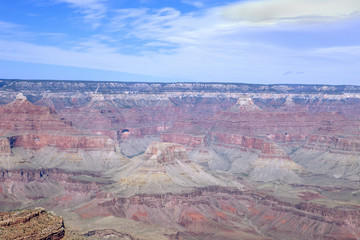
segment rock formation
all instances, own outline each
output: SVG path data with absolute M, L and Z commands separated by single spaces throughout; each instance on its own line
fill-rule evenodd
M 0 210 L 4 212 L 41 206 L 61 214 L 78 237 L 114 237 L 126 239 L 315 239 L 359 239 L 360 145 L 360 86 L 269 85 L 194 83 L 144 83 L 0 80 Z M 42 221 L 43 213 L 31 221 Z M 6 232 L 6 238 L 16 236 Z M 36 230 L 33 234 L 43 234 Z
M 57 116 L 56 111 L 50 108 L 36 105 L 31 103 L 20 93 L 13 102 L 3 106 L 0 106 L 0 131 L 1 135 L 8 137 L 12 147 L 19 147 L 38 150 L 45 146 L 54 146 L 63 150 L 72 148 L 73 149 L 79 148 L 82 149 L 102 149 L 108 146 L 111 147 L 111 141 L 102 135 L 90 135 L 80 131 L 73 127 L 71 122 L 68 122 Z
M 4 213 L 0 214 L 0 238 L 5 240 L 24 239 L 32 239 L 36 240 L 45 239 L 52 239 L 56 240 L 63 239 L 65 234 L 65 229 L 63 219 L 61 218 L 46 212 L 44 209 L 36 209 L 34 210 L 27 210 Z
M 0 137 L 0 154 L 9 154 L 11 153 L 10 140 L 9 138 L 4 137 Z
M 179 144 L 158 142 L 152 142 L 143 155 L 138 157 L 133 158 L 130 162 L 119 168 L 111 170 L 108 176 L 117 181 L 114 191 L 118 194 L 122 194 L 126 196 L 132 195 L 136 193 L 157 194 L 169 192 L 177 193 L 182 191 L 191 189 L 195 187 L 214 185 L 220 185 L 227 186 L 228 184 L 222 179 L 215 177 L 203 170 L 201 166 L 193 162 L 188 158 L 188 154 L 185 147 Z

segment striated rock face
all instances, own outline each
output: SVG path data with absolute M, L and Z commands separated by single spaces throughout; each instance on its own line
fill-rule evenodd
M 102 237 L 152 239 L 256 239 L 260 240 L 289 239 L 359 239 L 360 145 L 360 86 L 265 85 L 194 83 L 145 83 L 0 80 L 0 211 L 42 206 L 59 212 L 84 234 Z
M 258 153 L 260 157 L 269 158 L 282 158 L 287 159 L 290 157 L 274 142 L 270 142 L 260 138 L 250 137 L 234 134 L 225 133 L 217 132 L 213 132 L 212 135 L 213 141 L 221 145 L 232 145 L 240 147 L 244 151 L 252 151 Z
M 161 134 L 161 141 L 164 142 L 168 142 L 181 144 L 188 147 L 195 148 L 204 147 L 206 143 L 205 142 L 205 136 L 196 136 L 189 134 L 173 133 L 171 134 L 167 133 L 163 133 L 165 134 Z
M 12 136 L 9 138 L 11 142 L 11 147 L 19 147 L 23 148 L 28 149 L 38 150 L 46 146 L 54 146 L 60 150 L 73 149 L 78 149 L 93 150 L 99 149 L 114 148 L 112 141 L 104 136 L 93 136 L 75 135 L 65 136 L 61 134 L 56 135 L 42 134 L 27 134 L 29 135 Z
M 1 137 L 0 138 L 0 154 L 9 154 L 11 152 L 10 143 L 10 142 L 9 138 Z
M 285 202 L 270 196 L 250 191 L 241 191 L 232 188 L 208 187 L 198 189 L 192 192 L 184 194 L 139 195 L 128 198 L 117 198 L 107 202 L 102 202 L 97 205 L 104 211 L 151 224 L 165 224 L 170 227 L 184 228 L 196 236 L 207 236 L 212 239 L 221 239 L 221 234 L 228 233 L 226 239 L 357 239 L 359 233 L 360 220 L 359 209 L 353 208 L 331 208 L 317 204 L 300 203 L 296 204 Z M 93 210 L 81 208 L 77 210 L 79 213 Z M 269 238 L 261 237 L 265 235 Z
M 3 135 L 8 135 L 19 132 L 26 132 L 45 131 L 52 132 L 61 131 L 64 133 L 69 133 L 76 134 L 78 131 L 72 127 L 71 128 L 71 123 L 66 122 L 62 120 L 56 115 L 55 110 L 47 107 L 39 106 L 35 105 L 31 103 L 24 97 L 17 97 L 14 101 L 6 105 L 0 107 L 0 130 Z
M 145 159 L 148 159 L 155 160 L 159 163 L 171 163 L 175 161 L 175 159 L 181 160 L 183 161 L 188 160 L 188 158 L 186 150 L 184 146 L 176 144 L 168 143 L 158 143 L 154 142 L 150 144 L 145 153 Z
M 200 166 L 189 159 L 187 151 L 185 147 L 179 144 L 174 143 L 152 142 L 143 155 L 133 158 L 130 162 L 119 168 L 113 170 L 106 176 L 112 178 L 117 182 L 113 190 L 118 194 L 128 196 L 136 193 L 157 194 L 169 192 L 177 193 L 202 186 L 219 185 L 228 186 L 227 182 L 212 175 L 207 172 Z M 240 187 L 242 184 L 235 184 Z
M 20 93 L 15 100 L 6 105 L 0 106 L 0 166 L 7 168 L 50 167 L 57 167 L 81 169 L 90 169 L 99 170 L 110 167 L 122 165 L 123 158 L 120 153 L 116 151 L 115 141 L 110 138 L 106 133 L 81 130 L 75 128 L 71 122 L 63 118 L 59 117 L 54 109 L 48 107 L 36 105 L 28 101 L 26 97 Z
M 0 134 L 8 137 L 10 144 L 10 148 L 19 147 L 37 150 L 45 146 L 54 146 L 60 149 L 80 148 L 81 149 L 103 149 L 107 147 L 114 147 L 110 139 L 109 139 L 103 135 L 100 136 L 90 135 L 80 131 L 73 127 L 71 123 L 64 120 L 57 116 L 56 112 L 51 108 L 35 105 L 31 103 L 20 93 L 14 101 L 4 106 L 0 106 Z
M 100 186 L 111 183 L 112 182 L 98 179 L 97 175 L 86 173 L 88 172 L 69 172 L 59 169 L 41 169 L 37 170 L 29 169 L 21 169 L 17 170 L 0 170 L 0 211 L 5 211 L 8 209 L 19 209 L 29 207 L 33 207 L 35 202 L 38 200 L 42 200 L 42 206 L 48 208 L 66 208 L 80 204 L 90 200 L 100 190 Z
M 0 213 L 0 238 L 5 240 L 22 239 L 30 239 L 36 240 L 51 239 L 57 240 L 63 238 L 65 234 L 65 229 L 63 219 L 47 212 L 43 209 L 36 209 L 34 210 L 27 210 L 4 213 Z
M 344 138 L 346 137 L 328 136 L 314 135 L 310 135 L 307 139 L 306 144 L 304 147 L 308 149 L 311 149 L 325 152 L 328 151 L 332 153 L 348 154 L 352 154 L 357 155 L 360 153 L 360 138 L 356 137 L 350 137 Z
M 192 119 L 188 120 L 184 119 L 180 119 L 175 122 L 171 128 L 165 130 L 161 135 L 161 142 L 171 142 L 181 144 L 189 148 L 202 148 L 207 146 L 205 133 L 199 129 L 198 123 Z
M 236 103 L 232 108 L 233 111 L 237 112 L 242 111 L 240 112 L 253 111 L 261 111 L 261 110 L 258 106 L 254 104 L 253 99 L 248 96 L 244 95 L 244 96 L 238 98 L 237 102 Z

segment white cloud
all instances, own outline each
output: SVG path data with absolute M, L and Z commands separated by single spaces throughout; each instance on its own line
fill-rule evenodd
M 346 46 L 336 47 L 320 48 L 315 50 L 314 53 L 315 54 L 321 56 L 332 56 L 332 58 L 336 58 L 341 59 L 346 61 L 347 60 L 352 61 L 355 59 L 357 59 L 356 63 L 358 63 L 360 60 L 360 45 L 356 46 Z M 345 55 L 345 59 L 344 57 Z
M 2 39 L 20 39 L 29 38 L 32 34 L 26 30 L 26 27 L 18 24 L 9 23 L 9 22 L 0 21 L 0 35 Z
M 195 13 L 189 13 L 185 14 L 173 8 L 151 9 L 144 8 L 111 10 L 112 17 L 108 19 L 101 15 L 92 19 L 95 23 L 102 20 L 104 28 L 97 28 L 96 34 L 83 39 L 73 39 L 71 46 L 66 49 L 58 47 L 49 47 L 1 38 L 0 43 L 0 59 L 107 70 L 170 78 L 185 79 L 196 81 L 232 81 L 274 83 L 297 81 L 306 83 L 304 77 L 310 83 L 323 83 L 327 81 L 328 77 L 354 79 L 360 74 L 359 68 L 350 62 L 358 62 L 360 54 L 357 46 L 351 49 L 342 47 L 310 50 L 304 50 L 292 49 L 266 44 L 266 39 L 259 38 L 253 39 L 247 38 L 246 31 L 253 31 L 253 24 L 262 24 L 325 18 L 340 19 L 351 15 L 355 7 L 350 11 L 350 7 L 346 3 L 355 3 L 349 0 L 342 0 L 345 6 L 335 9 L 333 0 L 327 0 L 331 7 L 322 10 L 318 4 L 323 0 L 274 0 L 260 1 L 249 2 L 209 9 L 203 9 Z M 86 11 L 105 14 L 107 10 L 103 1 L 87 0 L 55 0 L 67 3 L 85 13 Z M 122 43 L 128 40 L 129 44 L 136 42 L 130 47 L 133 52 L 121 53 Z M 286 3 L 299 4 L 297 9 Z M 256 28 L 256 31 L 261 31 L 265 28 Z M 286 72 L 293 72 L 284 76 Z M 239 17 L 242 10 L 244 14 Z M 135 48 L 140 50 L 135 52 Z M 303 72 L 307 74 L 297 74 Z
M 2 21 L 0 21 L 0 31 L 12 31 L 16 30 L 23 29 L 23 26 L 16 24 L 11 23 Z
M 317 50 L 313 51 L 291 50 L 274 46 L 254 43 L 239 43 L 235 40 L 229 40 L 220 45 L 218 41 L 211 41 L 198 46 L 184 46 L 179 48 L 171 54 L 164 54 L 151 52 L 143 55 L 128 55 L 117 53 L 108 47 L 92 43 L 84 44 L 82 49 L 61 49 L 57 47 L 48 47 L 21 42 L 0 40 L 0 59 L 77 67 L 125 72 L 165 78 L 186 79 L 194 81 L 247 82 L 278 83 L 295 83 L 300 81 L 304 83 L 335 83 L 341 80 L 344 84 L 348 81 L 356 81 L 360 71 L 356 63 L 360 57 L 347 51 L 339 51 L 339 49 Z M 306 72 L 306 75 L 300 74 L 283 75 L 288 71 L 296 72 Z
M 320 21 L 336 20 L 355 16 L 359 17 L 360 9 L 360 0 L 259 0 L 257 1 L 247 1 L 234 4 L 227 6 L 222 9 L 222 13 L 225 18 L 251 24 L 272 24 L 282 22 Z
M 55 0 L 56 2 L 61 3 L 65 3 L 69 4 L 72 8 L 77 8 L 80 13 L 85 16 L 84 17 L 86 22 L 91 23 L 93 28 L 97 28 L 100 24 L 101 19 L 102 19 L 106 16 L 107 8 L 106 3 L 105 5 L 105 0 Z
M 155 10 L 147 9 L 126 9 L 118 10 L 116 16 L 112 18 L 107 29 L 113 32 L 121 33 L 128 38 L 135 38 L 147 41 L 153 43 L 152 47 L 160 44 L 153 44 L 156 42 L 167 46 L 172 45 L 185 46 L 201 44 L 203 39 L 209 37 L 209 35 L 217 35 L 224 29 L 223 25 L 218 23 L 223 21 L 216 14 L 205 12 L 197 17 L 191 13 L 183 15 L 181 12 L 173 8 L 163 8 Z M 145 44 L 145 46 L 150 46 L 149 44 Z
M 64 40 L 66 36 L 68 35 L 64 33 L 52 32 L 37 32 L 37 33 L 29 31 L 29 27 L 27 26 L 12 23 L 0 21 L 0 39 L 9 39 L 13 40 L 15 39 L 24 41 L 29 40 L 40 39 L 44 39 L 44 37 L 48 39 L 55 40 Z

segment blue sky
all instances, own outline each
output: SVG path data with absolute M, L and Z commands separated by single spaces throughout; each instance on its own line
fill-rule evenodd
M 148 81 L 239 82 L 272 84 L 277 83 L 330 84 L 349 84 L 360 85 L 360 0 L 254 0 L 232 1 L 204 0 L 195 1 L 183 0 L 132 0 L 0 0 L 0 78 L 93 80 Z

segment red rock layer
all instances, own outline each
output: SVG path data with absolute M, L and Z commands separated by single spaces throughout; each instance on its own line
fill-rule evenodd
M 188 147 L 195 148 L 202 147 L 206 146 L 205 141 L 205 136 L 195 136 L 188 134 L 182 134 L 180 133 L 176 134 L 164 133 L 166 134 L 161 134 L 161 141 L 164 142 L 169 142 L 176 143 L 184 145 Z
M 350 114 L 347 101 L 319 99 L 311 95 L 297 96 L 293 95 L 289 98 L 273 99 L 269 98 L 261 99 L 261 95 L 252 99 L 248 97 L 233 98 L 229 96 L 206 97 L 198 93 L 191 95 L 165 98 L 162 94 L 160 99 L 156 100 L 146 94 L 139 94 L 133 93 L 133 97 L 127 96 L 112 97 L 107 98 L 106 94 L 93 99 L 80 107 L 75 103 L 73 108 L 68 107 L 74 100 L 59 99 L 52 97 L 48 100 L 53 102 L 61 116 L 70 121 L 78 128 L 95 134 L 99 134 L 107 136 L 114 140 L 123 141 L 129 138 L 142 138 L 148 136 L 161 136 L 163 142 L 174 142 L 194 148 L 200 148 L 211 144 L 211 132 L 245 136 L 252 138 L 263 139 L 267 142 L 272 142 L 302 146 L 309 135 L 345 136 L 359 133 L 360 126 L 358 118 L 354 118 L 355 114 Z M 275 145 L 270 144 L 263 147 L 263 153 L 269 155 L 282 155 Z M 349 99 L 353 109 L 360 102 Z M 74 102 L 86 102 L 83 98 Z M 66 100 L 64 104 L 59 103 Z
M 157 135 L 165 129 L 166 122 L 173 121 L 178 115 L 175 108 L 173 106 L 169 106 L 169 102 L 164 102 L 149 101 L 142 99 L 139 103 L 132 100 L 119 100 L 115 101 L 101 99 L 103 100 L 93 100 L 81 108 L 65 109 L 59 108 L 59 114 L 66 119 L 70 120 L 77 128 L 87 130 L 96 133 L 101 133 L 115 140 L 121 141 L 130 138 L 141 138 L 145 136 L 152 136 Z M 126 134 L 122 134 L 124 130 L 126 130 Z
M 102 136 L 90 136 L 64 135 L 66 136 L 60 134 L 56 135 L 40 134 L 30 134 L 26 135 L 14 136 L 10 137 L 12 143 L 12 147 L 20 147 L 28 149 L 38 150 L 46 146 L 52 146 L 56 147 L 61 150 L 72 149 L 78 149 L 91 150 L 108 148 L 111 149 L 114 147 L 110 142 L 109 144 L 109 138 Z
M 334 153 L 342 153 L 355 154 L 359 154 L 360 150 L 360 139 L 356 137 L 346 137 L 348 138 L 334 136 L 312 135 L 311 135 L 307 138 L 305 148 L 308 149 L 312 149 L 320 151 L 328 151 Z
M 22 96 L 11 103 L 0 107 L 0 134 L 7 137 L 10 147 L 19 147 L 37 150 L 45 146 L 53 146 L 63 150 L 66 149 L 80 148 L 85 149 L 96 149 L 113 148 L 114 146 L 108 137 L 101 135 L 92 135 L 81 132 L 72 126 L 71 122 L 68 122 L 58 116 L 54 110 L 50 108 L 36 105 L 29 102 L 26 98 Z M 5 138 L 1 138 L 1 150 L 9 153 L 9 149 L 6 145 L 7 143 Z
M 128 198 L 112 198 L 106 201 L 99 202 L 97 206 L 93 205 L 89 208 L 82 208 L 75 211 L 80 214 L 93 211 L 92 207 L 97 208 L 96 212 L 109 212 L 116 216 L 129 218 L 151 224 L 173 227 L 178 225 L 193 233 L 202 233 L 213 234 L 224 233 L 231 237 L 231 232 L 241 234 L 241 224 L 246 224 L 245 218 L 263 234 L 280 239 L 334 239 L 338 240 L 342 239 L 355 240 L 360 236 L 360 210 L 354 207 L 330 208 L 323 205 L 308 203 L 293 204 L 279 200 L 271 196 L 249 191 L 241 191 L 234 189 L 218 187 L 208 187 L 186 194 L 139 195 Z M 240 235 L 236 235 L 241 239 Z
M 0 134 L 5 135 L 10 135 L 18 133 L 31 132 L 45 131 L 49 131 L 53 132 L 60 131 L 64 134 L 64 133 L 75 134 L 80 132 L 71 126 L 71 123 L 66 122 L 57 116 L 54 110 L 50 108 L 36 105 L 31 103 L 25 99 L 17 99 L 9 104 L 0 107 Z
M 228 112 L 220 112 L 215 115 L 215 119 L 210 120 L 215 127 L 217 131 L 222 131 L 230 133 L 236 133 L 248 136 L 279 136 L 273 139 L 283 141 L 287 138 L 293 141 L 300 140 L 304 140 L 304 136 L 312 134 L 322 133 L 333 135 L 341 134 L 345 135 L 359 133 L 359 122 L 347 119 L 347 118 L 337 113 L 325 113 L 321 112 L 316 114 L 307 112 L 274 112 L 256 111 L 236 113 L 237 112 L 226 111 Z M 286 136 L 290 134 L 290 138 Z
M 245 151 L 253 151 L 259 153 L 259 155 L 263 157 L 284 158 L 288 158 L 287 154 L 277 146 L 277 144 L 273 142 L 269 142 L 261 138 L 249 137 L 236 134 L 225 133 L 217 132 L 212 132 L 212 141 L 220 145 L 232 145 L 240 147 Z

